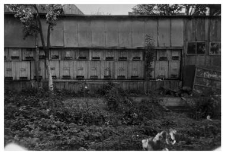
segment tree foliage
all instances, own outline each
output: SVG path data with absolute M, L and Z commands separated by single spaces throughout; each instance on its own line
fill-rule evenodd
M 187 15 L 209 15 L 216 16 L 221 15 L 221 5 L 219 4 L 138 4 L 132 8 L 132 14 L 139 15 L 176 15 L 180 14 Z
M 7 4 L 6 6 L 11 12 L 15 13 L 14 17 L 18 18 L 23 25 L 23 37 L 24 39 L 29 36 L 33 36 L 36 37 L 39 33 L 43 49 L 45 53 L 46 59 L 46 68 L 48 72 L 49 86 L 49 90 L 53 90 L 53 82 L 49 63 L 49 59 L 50 39 L 50 35 L 51 31 L 56 24 L 59 15 L 60 16 L 63 12 L 63 6 L 59 4 L 47 4 L 43 5 L 31 4 Z M 44 13 L 45 15 L 46 22 L 48 26 L 47 34 L 47 38 L 45 38 L 44 38 L 41 19 L 40 15 Z M 45 43 L 45 39 L 46 39 L 47 43 L 47 46 Z M 36 75 L 36 77 L 40 77 L 38 76 Z

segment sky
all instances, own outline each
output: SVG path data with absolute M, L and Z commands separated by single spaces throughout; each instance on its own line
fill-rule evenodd
M 131 12 L 133 7 L 137 4 L 75 4 L 83 13 L 87 15 L 91 15 L 99 13 L 102 15 L 128 15 L 128 12 Z

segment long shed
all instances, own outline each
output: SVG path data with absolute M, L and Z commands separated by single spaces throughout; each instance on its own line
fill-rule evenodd
M 50 36 L 51 51 L 50 54 L 50 64 L 53 75 L 54 83 L 57 88 L 78 91 L 77 85 L 84 81 L 92 87 L 97 87 L 109 80 L 119 83 L 125 89 L 146 92 L 161 87 L 173 89 L 177 89 L 182 86 L 182 74 L 184 66 L 189 65 L 206 66 L 221 66 L 221 17 L 211 16 L 123 16 L 98 16 L 74 15 L 68 14 L 60 17 Z M 10 83 L 6 83 L 6 87 L 10 88 L 17 84 L 18 89 L 23 88 L 22 85 L 36 79 L 34 58 L 35 52 L 39 51 L 40 55 L 39 70 L 43 83 L 47 81 L 43 60 L 45 56 L 43 52 L 40 38 L 29 37 L 25 40 L 22 39 L 22 24 L 10 13 L 5 13 L 4 24 L 4 46 L 5 76 L 6 82 L 10 80 Z M 147 35 L 151 36 L 153 43 L 153 48 L 155 55 L 152 64 L 152 70 L 150 79 L 146 79 L 145 36 Z M 42 22 L 43 26 L 44 35 L 46 38 L 47 30 L 47 25 L 43 18 Z

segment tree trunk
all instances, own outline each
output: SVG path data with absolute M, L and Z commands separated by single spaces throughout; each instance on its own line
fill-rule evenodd
M 50 91 L 53 91 L 53 83 L 51 71 L 50 66 L 49 59 L 49 55 L 50 39 L 50 25 L 48 25 L 47 40 L 47 46 L 46 48 L 43 34 L 42 26 L 38 10 L 36 4 L 33 5 L 37 13 L 37 21 L 39 26 L 39 30 L 41 31 L 39 31 L 41 39 L 43 49 L 44 49 L 45 54 L 46 58 L 45 59 L 45 66 L 47 71 L 48 77 L 48 86 L 50 87 L 48 87 Z
M 50 91 L 51 91 L 55 90 L 53 88 L 53 83 L 51 70 L 49 61 L 50 60 L 46 59 L 46 66 L 48 77 L 48 81 L 49 79 L 48 83 L 48 87 Z

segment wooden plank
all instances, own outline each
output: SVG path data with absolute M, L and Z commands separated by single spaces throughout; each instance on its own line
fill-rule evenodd
M 196 32 L 196 41 L 204 41 L 205 39 L 205 19 L 197 18 L 198 19 L 194 19 L 195 24 L 196 28 L 195 26 Z
M 9 48 L 9 60 L 12 61 L 21 61 L 22 59 L 21 49 L 19 48 Z
M 129 20 L 122 20 L 124 21 L 120 20 L 118 24 L 119 24 L 119 47 L 123 47 L 130 48 L 132 47 L 132 40 L 131 31 L 132 33 L 131 27 L 131 23 L 133 23 Z
M 101 77 L 101 62 L 99 61 L 89 61 L 89 72 L 88 70 L 89 74 L 89 77 L 87 78 L 92 79 L 100 79 Z
M 67 49 L 63 49 L 60 53 L 61 53 L 61 60 L 72 60 L 76 59 L 76 54 L 78 51 L 78 49 L 71 49 L 65 48 Z
M 211 66 L 216 66 L 221 68 L 221 56 L 211 56 Z
M 195 41 L 195 29 L 194 25 L 195 21 L 194 23 L 193 19 L 186 19 L 186 26 L 185 24 L 186 32 L 186 36 L 185 36 L 188 42 L 189 41 Z
M 221 41 L 221 21 L 216 19 L 210 19 L 210 40 L 211 42 L 216 41 Z
M 89 60 L 92 60 L 99 61 L 103 59 L 103 56 L 104 50 L 98 49 L 91 49 L 90 52 L 90 56 Z
M 73 74 L 74 69 L 74 67 L 73 69 L 74 65 L 73 61 L 62 61 L 61 59 L 60 64 L 60 79 L 73 79 L 75 78 L 74 76 L 74 72 Z
M 188 56 L 190 55 L 186 56 L 185 65 L 195 65 L 196 63 L 196 56 Z
M 105 23 L 106 39 L 106 47 L 118 47 L 119 43 L 119 32 L 118 21 L 114 20 L 106 20 Z
M 60 78 L 60 74 L 59 71 L 60 73 L 59 61 L 50 61 L 50 66 L 51 72 L 53 79 L 59 79 Z M 47 74 L 46 77 L 48 77 Z
M 144 47 L 145 45 L 144 46 L 145 40 L 144 42 L 145 37 L 144 39 L 145 33 L 144 27 L 145 25 L 145 21 L 143 20 L 134 20 L 136 21 L 132 21 L 132 46 L 133 48 Z
M 128 71 L 128 62 L 126 61 L 115 61 L 115 78 L 118 79 L 127 79 L 128 75 L 127 77 Z
M 168 77 L 168 69 L 169 71 L 168 65 L 168 61 L 156 61 L 155 64 L 155 78 L 160 78 L 167 79 Z
M 28 37 L 24 40 L 23 37 L 23 26 L 19 19 L 14 19 L 16 18 L 12 15 L 5 15 L 4 22 L 4 46 L 7 47 L 35 47 L 35 37 L 30 36 Z
M 52 46 L 63 47 L 64 45 L 64 24 L 63 22 L 65 21 L 59 18 L 57 21 L 57 25 L 55 26 L 54 27 L 53 31 L 51 31 L 50 36 L 50 45 Z
M 81 78 L 87 79 L 89 74 L 89 68 L 88 70 L 89 66 L 89 62 L 87 61 L 74 61 L 74 77 L 77 79 L 83 79 Z
M 66 18 L 64 21 L 64 46 L 67 47 L 78 47 L 78 23 L 77 21 L 72 19 Z
M 143 79 L 144 75 L 143 76 L 144 72 L 144 61 L 130 61 L 128 64 L 128 79 Z
M 105 29 L 105 25 L 103 20 L 92 20 L 91 22 L 92 38 L 92 47 L 105 47 L 106 43 L 104 42 L 106 42 Z
M 171 56 L 169 60 L 177 60 L 181 61 L 181 54 L 182 50 L 177 50 L 173 49 L 172 51 L 171 49 Z
M 168 19 L 159 19 L 158 22 L 158 45 L 161 47 L 169 47 L 170 45 L 170 41 L 171 37 L 170 36 L 170 20 Z
M 180 61 L 169 61 L 169 78 L 172 79 L 176 79 L 180 78 Z
M 158 33 L 157 35 L 158 31 L 157 27 L 158 23 L 157 25 L 157 20 L 153 19 L 149 19 L 151 20 L 147 20 L 146 19 L 144 28 L 145 30 L 145 35 L 150 35 L 152 38 L 154 42 L 153 43 L 153 44 L 156 48 L 158 45 Z
M 115 79 L 115 70 L 114 61 L 101 61 L 101 79 Z
M 82 20 L 78 21 L 78 43 L 79 47 L 91 47 L 92 43 L 92 37 L 91 26 L 91 22 L 88 20 Z
M 205 56 L 197 55 L 196 58 L 196 64 L 195 65 L 199 66 L 197 65 L 201 66 L 204 66 L 205 64 Z
M 184 38 L 183 39 L 184 26 L 183 19 L 171 19 L 171 46 L 183 46 Z

